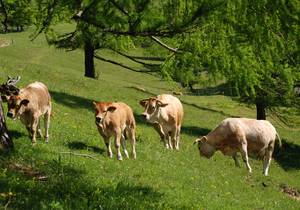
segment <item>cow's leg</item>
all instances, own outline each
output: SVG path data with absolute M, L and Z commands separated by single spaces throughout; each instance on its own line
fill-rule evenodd
M 270 143 L 267 149 L 266 148 L 267 152 L 266 150 L 265 155 L 263 161 L 263 174 L 266 176 L 268 176 L 268 172 L 271 161 L 274 148 L 274 143 Z
M 129 158 L 128 152 L 126 148 L 126 140 L 124 135 L 122 133 L 121 138 L 121 142 L 124 153 L 127 158 Z
M 175 139 L 176 137 L 176 142 L 175 149 L 178 150 L 179 150 L 180 137 L 181 125 L 179 125 L 176 130 L 176 135 Z
M 235 166 L 237 167 L 241 167 L 240 166 L 238 159 L 237 153 L 235 153 L 232 155 L 232 159 L 233 158 L 235 162 Z
M 48 143 L 49 135 L 50 118 L 51 112 L 49 109 L 44 115 L 44 119 L 45 135 L 45 142 Z
M 122 156 L 120 150 L 120 144 L 122 136 L 121 129 L 118 129 L 115 133 L 115 146 L 117 153 L 117 158 L 118 160 L 122 160 Z
M 164 143 L 166 148 L 168 149 L 170 148 L 169 143 L 169 136 L 167 131 L 164 131 L 162 126 L 158 123 L 154 123 L 153 125 L 155 129 L 159 134 L 162 142 Z
M 242 140 L 242 144 L 240 150 L 242 157 L 246 165 L 249 172 L 250 173 L 252 173 L 252 170 L 249 163 L 247 149 L 247 142 L 246 140 Z
M 132 153 L 133 159 L 136 159 L 136 151 L 135 146 L 136 142 L 135 135 L 135 129 L 133 128 L 131 128 L 128 130 L 129 138 L 131 141 L 132 149 Z
M 177 134 L 176 130 L 172 130 L 170 133 L 170 142 L 169 143 L 172 147 L 172 148 L 176 149 L 177 142 L 175 141 L 177 141 L 176 136 L 176 132 Z
M 108 137 L 103 137 L 105 144 L 107 148 L 107 154 L 109 158 L 112 158 L 113 156 L 110 144 L 110 138 Z
M 38 133 L 39 137 L 43 138 L 43 135 L 41 129 L 40 122 L 40 118 L 38 121 Z
M 31 125 L 31 129 L 32 141 L 32 145 L 35 145 L 36 143 L 36 135 L 38 124 L 38 119 L 39 118 L 35 117 L 34 116 L 33 121 Z

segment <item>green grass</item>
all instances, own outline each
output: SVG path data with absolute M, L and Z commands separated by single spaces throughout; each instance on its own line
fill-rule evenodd
M 196 147 L 192 144 L 197 136 L 206 134 L 225 118 L 231 116 L 255 117 L 255 109 L 247 107 L 225 96 L 220 95 L 194 96 L 187 94 L 179 97 L 183 103 L 185 114 L 182 132 L 180 151 L 167 151 L 159 141 L 159 137 L 151 126 L 143 122 L 138 115 L 143 111 L 137 102 L 153 94 L 170 93 L 178 87 L 157 77 L 133 72 L 105 63 L 96 61 L 96 67 L 100 78 L 96 80 L 83 77 L 83 52 L 79 50 L 67 52 L 49 47 L 42 36 L 33 42 L 28 41 L 29 32 L 0 35 L 0 40 L 13 39 L 13 45 L 0 49 L 0 81 L 5 82 L 7 75 L 23 77 L 18 85 L 22 87 L 34 81 L 42 81 L 49 87 L 53 100 L 53 116 L 51 120 L 49 145 L 39 138 L 36 146 L 32 147 L 25 128 L 20 122 L 7 119 L 7 124 L 14 137 L 15 151 L 9 154 L 0 154 L 0 205 L 9 209 L 224 209 L 300 209 L 300 203 L 282 192 L 281 186 L 285 185 L 300 190 L 300 129 L 287 127 L 272 121 L 285 142 L 281 152 L 272 163 L 269 177 L 262 177 L 262 163 L 251 158 L 250 163 L 253 169 L 253 174 L 249 176 L 244 165 L 240 168 L 235 167 L 233 160 L 218 153 L 210 160 L 200 158 Z M 132 107 L 136 116 L 137 126 L 137 160 L 127 159 L 121 162 L 116 160 L 115 151 L 113 160 L 107 157 L 104 143 L 98 132 L 94 123 L 93 100 L 98 101 L 123 101 Z M 48 177 L 47 181 L 39 181 L 13 165 L 19 164 Z M 92 155 L 95 159 L 65 154 L 60 152 L 71 152 Z M 141 92 L 133 87 L 138 86 L 145 88 L 148 92 Z

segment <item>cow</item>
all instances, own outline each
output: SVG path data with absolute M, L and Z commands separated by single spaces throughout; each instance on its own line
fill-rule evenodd
M 7 117 L 14 119 L 20 119 L 21 121 L 26 127 L 30 135 L 31 135 L 32 145 L 36 145 L 36 135 L 37 131 L 41 137 L 43 136 L 40 127 L 40 118 L 43 114 L 44 116 L 45 138 L 45 142 L 48 143 L 49 135 L 49 130 L 51 110 L 51 97 L 49 93 L 48 88 L 43 83 L 39 82 L 35 82 L 30 84 L 26 87 L 22 89 L 15 95 L 10 95 L 7 100 L 8 108 Z
M 205 136 L 200 138 L 196 139 L 194 143 L 198 143 L 198 148 L 201 156 L 208 158 L 212 157 L 215 151 L 219 150 L 225 155 L 233 157 L 236 166 L 240 167 L 237 157 L 237 153 L 240 152 L 248 170 L 250 174 L 252 170 L 249 164 L 248 157 L 248 153 L 255 155 L 263 160 L 263 174 L 268 177 L 268 172 L 272 157 L 273 150 L 274 150 L 275 141 L 277 138 L 281 147 L 281 142 L 280 138 L 273 125 L 269 121 L 244 118 L 227 118 L 220 123 L 217 127 Z
M 144 112 L 142 113 L 142 117 L 148 122 L 152 123 L 155 129 L 159 134 L 162 142 L 164 142 L 166 149 L 174 149 L 179 150 L 180 134 L 183 116 L 184 114 L 183 107 L 179 99 L 171 95 L 167 94 L 157 95 L 158 96 L 147 98 L 149 99 L 144 99 L 140 101 L 140 105 L 145 108 Z
M 95 122 L 97 127 L 100 134 L 103 138 L 107 148 L 108 157 L 112 158 L 113 155 L 111 150 L 110 143 L 110 137 L 114 136 L 115 143 L 115 147 L 117 151 L 117 159 L 122 161 L 122 156 L 120 150 L 120 144 L 122 145 L 125 156 L 128 158 L 130 158 L 126 149 L 126 143 L 125 141 L 128 136 L 130 140 L 132 148 L 132 153 L 133 159 L 136 159 L 136 155 L 135 144 L 136 144 L 135 133 L 136 125 L 134 116 L 131 108 L 126 104 L 122 102 L 93 102 L 95 109 Z

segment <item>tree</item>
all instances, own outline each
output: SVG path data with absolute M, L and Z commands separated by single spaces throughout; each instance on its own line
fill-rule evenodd
M 77 25 L 76 30 L 59 36 L 55 39 L 55 35 L 51 34 L 50 43 L 54 43 L 59 47 L 66 46 L 67 42 L 73 41 L 72 47 L 77 46 L 73 49 L 80 48 L 84 48 L 85 52 L 85 62 L 86 64 L 85 75 L 94 77 L 93 70 L 93 60 L 91 57 L 92 52 L 101 49 L 107 49 L 119 54 L 140 64 L 146 69 L 144 72 L 157 71 L 157 66 L 144 61 L 150 58 L 136 58 L 125 53 L 136 37 L 147 37 L 164 47 L 174 51 L 174 49 L 162 43 L 158 37 L 170 37 L 191 30 L 197 23 L 197 21 L 200 16 L 206 1 L 201 2 L 195 0 L 191 1 L 176 0 L 166 1 L 132 0 L 126 0 L 118 1 L 114 0 L 100 1 L 93 0 L 87 1 L 81 1 L 73 0 L 65 1 L 39 0 L 38 3 L 39 10 L 42 11 L 38 18 L 38 25 L 36 35 L 44 31 L 49 34 L 53 30 L 50 30 L 53 25 L 61 19 L 62 15 L 65 21 L 75 20 Z M 95 53 L 94 57 L 100 60 L 116 64 L 131 70 L 140 71 L 119 63 L 115 61 L 106 59 Z
M 273 1 L 269 0 L 261 1 L 250 1 L 244 0 L 239 2 L 229 1 L 227 2 L 205 18 L 202 25 L 196 32 L 183 37 L 179 47 L 184 53 L 175 55 L 167 61 L 163 72 L 168 76 L 176 80 L 182 81 L 187 84 L 191 84 L 200 80 L 202 75 L 206 74 L 214 78 L 225 78 L 229 87 L 234 95 L 238 96 L 241 101 L 251 104 L 255 104 L 257 112 L 257 119 L 266 119 L 266 109 L 273 110 L 278 106 L 296 106 L 300 103 L 295 96 L 293 89 L 294 84 L 300 79 L 299 65 L 300 57 L 299 51 L 300 35 L 299 16 L 300 6 L 298 1 Z
M 25 27 L 31 25 L 34 12 L 34 6 L 31 0 L 0 0 L 0 17 L 2 24 L 3 32 L 6 33 L 10 27 L 11 28 L 15 28 L 17 32 L 18 31 L 23 31 Z
M 8 30 L 8 17 L 6 5 L 5 6 L 4 0 L 0 0 L 0 11 L 2 18 L 0 19 L 2 19 L 3 31 L 5 34 Z

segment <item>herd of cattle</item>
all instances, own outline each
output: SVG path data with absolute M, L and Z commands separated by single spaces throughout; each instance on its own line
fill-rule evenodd
M 227 118 L 220 123 L 217 127 L 205 136 L 196 139 L 194 143 L 198 144 L 200 155 L 208 158 L 212 157 L 215 152 L 219 150 L 225 155 L 232 156 L 235 162 L 236 166 L 240 166 L 236 155 L 240 152 L 250 174 L 252 170 L 249 164 L 248 157 L 248 153 L 252 153 L 263 160 L 263 172 L 267 177 L 276 138 L 281 145 L 280 139 L 273 125 L 269 121 L 243 118 Z M 32 144 L 36 144 L 36 134 L 43 136 L 40 127 L 40 117 L 44 115 L 45 137 L 47 143 L 49 136 L 48 132 L 49 128 L 51 111 L 51 98 L 47 87 L 42 82 L 35 82 L 22 89 L 18 89 L 15 85 L 20 78 L 16 79 L 9 79 L 6 84 L 0 86 L 1 97 L 3 101 L 7 102 L 8 108 L 7 116 L 13 119 L 20 119 L 25 126 L 31 136 Z M 110 138 L 114 137 L 114 143 L 117 153 L 117 159 L 122 161 L 122 156 L 120 150 L 120 146 L 122 146 L 125 156 L 129 157 L 126 147 L 125 140 L 130 139 L 132 150 L 132 157 L 136 160 L 136 151 L 135 146 L 136 142 L 135 133 L 136 125 L 134 115 L 132 109 L 126 104 L 122 102 L 93 102 L 95 107 L 95 123 L 100 134 L 103 138 L 107 148 L 108 155 L 111 159 L 113 155 L 110 145 Z M 171 95 L 165 94 L 145 99 L 140 101 L 140 105 L 145 109 L 141 115 L 147 122 L 151 123 L 160 136 L 161 140 L 167 149 L 174 149 L 179 150 L 180 140 L 180 132 L 184 113 L 182 104 L 179 99 Z

